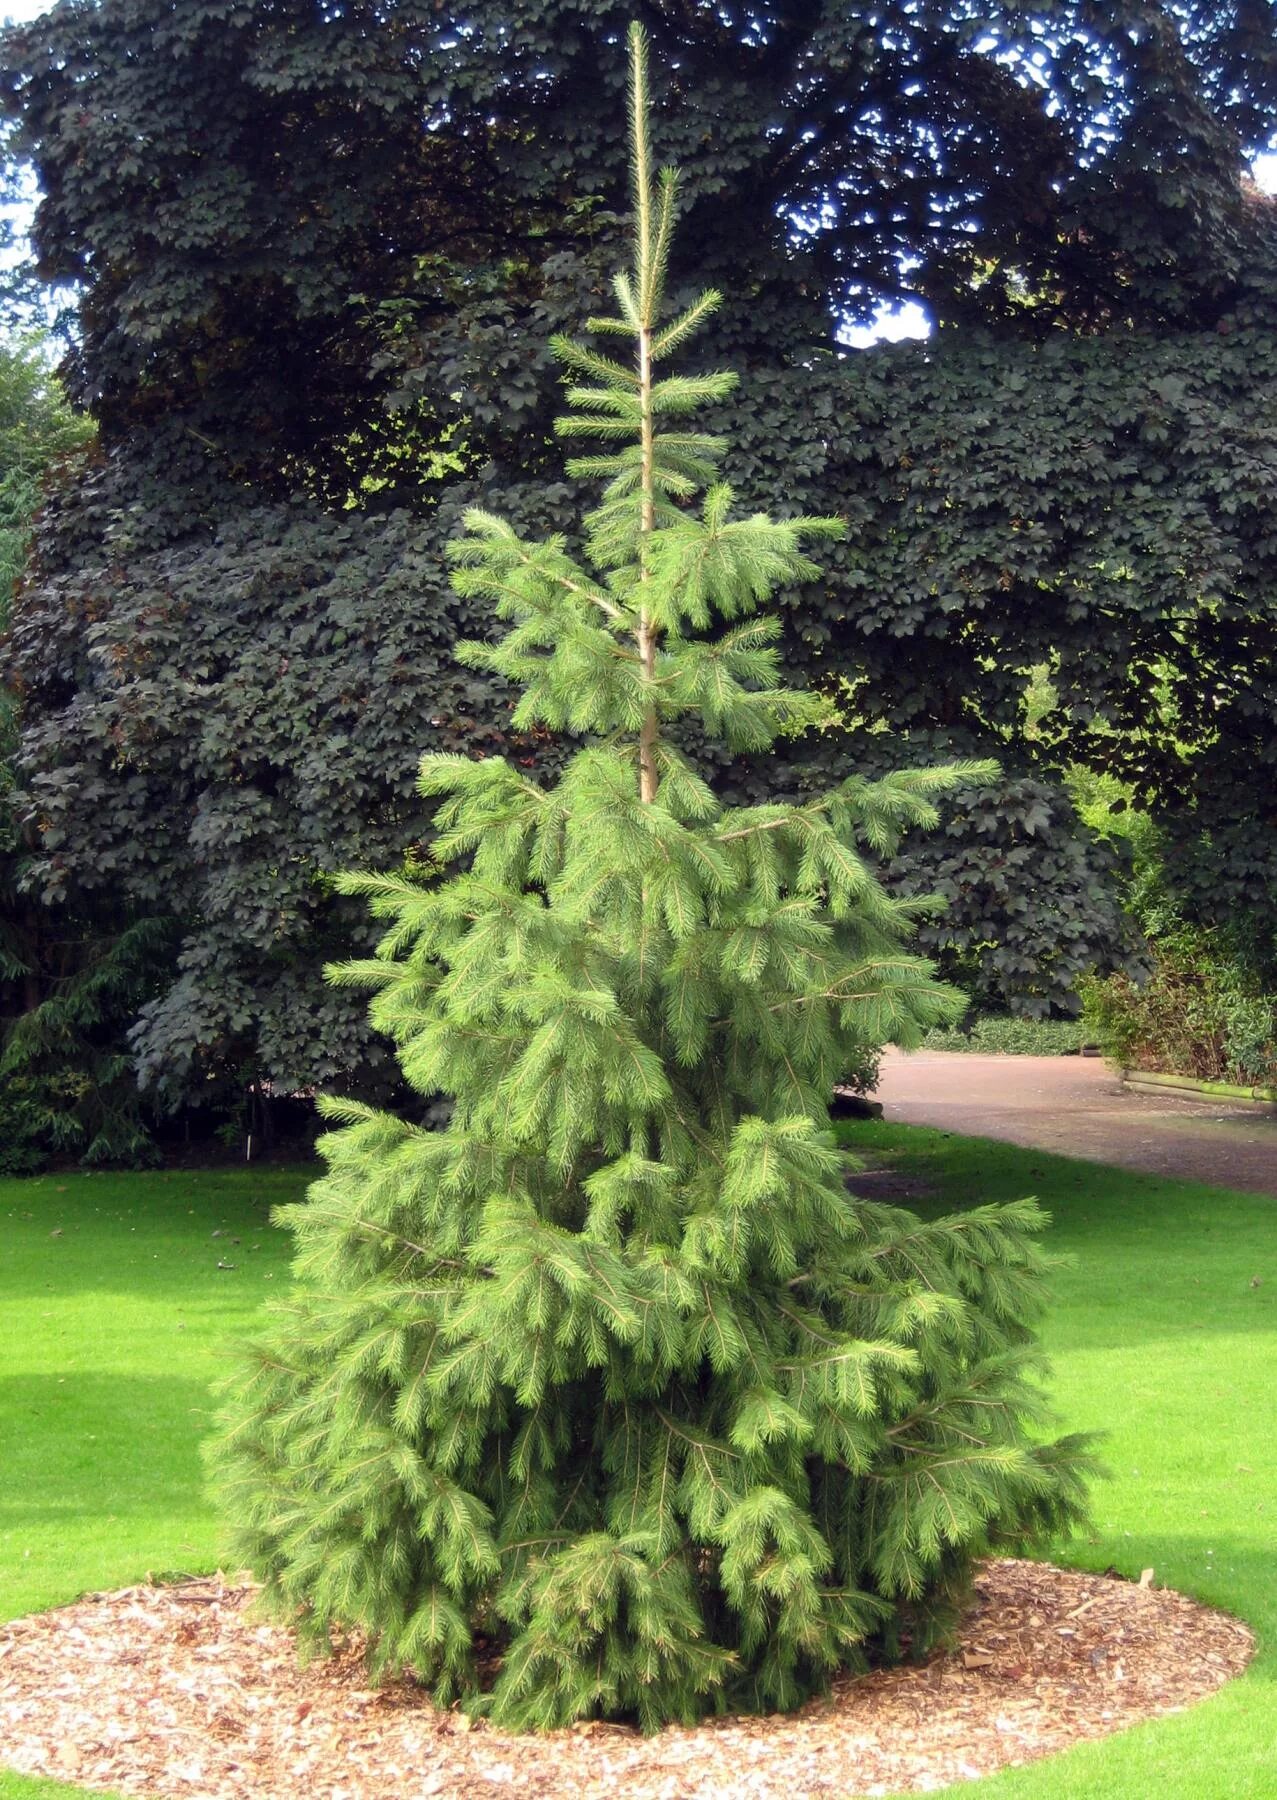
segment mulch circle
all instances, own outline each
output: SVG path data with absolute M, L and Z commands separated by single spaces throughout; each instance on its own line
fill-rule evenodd
M 410 1682 L 370 1691 L 357 1647 L 301 1670 L 290 1633 L 251 1616 L 252 1586 L 216 1578 L 128 1588 L 0 1627 L 0 1761 L 16 1770 L 164 1800 L 470 1800 L 501 1794 L 571 1800 L 779 1800 L 928 1791 L 1040 1757 L 1200 1701 L 1245 1667 L 1255 1644 L 1246 1626 L 1172 1591 L 1005 1558 L 983 1564 L 958 1647 L 926 1664 L 841 1680 L 829 1697 L 786 1716 L 721 1719 L 644 1738 L 627 1728 L 594 1724 L 540 1737 L 506 1734 L 436 1707 Z

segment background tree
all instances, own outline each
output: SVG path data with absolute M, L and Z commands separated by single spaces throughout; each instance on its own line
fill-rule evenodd
M 54 369 L 47 342 L 36 333 L 0 344 L 0 622 L 0 628 L 7 628 L 11 592 L 24 570 L 33 521 L 50 468 L 84 447 L 93 437 L 92 422 L 70 408 Z
M 135 911 L 183 921 L 177 977 L 143 1014 L 136 1041 L 145 1076 L 205 1093 L 209 1071 L 300 1086 L 346 1071 L 372 1088 L 390 1076 L 353 1005 L 313 982 L 313 947 L 345 944 L 360 926 L 325 874 L 384 856 L 429 826 L 412 774 L 424 727 L 441 750 L 498 742 L 510 722 L 488 678 L 454 670 L 449 648 L 475 621 L 438 572 L 464 507 L 499 491 L 517 522 L 534 502 L 570 529 L 579 496 L 553 469 L 547 337 L 593 309 L 612 253 L 624 170 L 608 127 L 620 98 L 606 59 L 630 9 L 583 4 L 440 10 L 419 0 L 325 9 L 110 0 L 65 8 L 7 36 L 7 102 L 45 191 L 36 233 L 45 276 L 83 285 L 82 335 L 68 379 L 100 421 L 105 460 L 45 516 L 39 570 L 15 617 L 13 667 L 24 692 L 23 803 L 41 831 L 31 890 L 46 900 L 124 894 Z M 1123 959 L 1103 853 L 1090 847 L 1052 773 L 1062 761 L 1144 753 L 1161 731 L 1160 669 L 1211 660 L 1213 702 L 1179 702 L 1175 776 L 1163 765 L 1146 793 L 1220 841 L 1229 780 L 1271 738 L 1269 361 L 1273 220 L 1243 184 L 1243 150 L 1273 129 L 1273 45 L 1251 5 L 939 5 L 666 8 L 648 18 L 671 96 L 690 94 L 668 143 L 689 167 L 688 220 L 704 279 L 729 281 L 737 297 L 713 325 L 715 354 L 750 378 L 749 405 L 728 413 L 732 478 L 854 525 L 821 576 L 784 594 L 785 660 L 795 679 L 846 694 L 870 755 L 902 732 L 923 756 L 1003 751 L 1007 784 L 965 805 L 973 859 L 943 874 L 967 909 L 956 955 L 1000 1004 L 1066 1006 L 1079 967 Z M 715 779 L 728 798 L 816 783 L 854 748 L 833 731 L 792 759 L 720 757 Z M 929 345 L 838 357 L 845 321 L 920 296 L 938 329 Z M 1023 696 L 1045 663 L 1061 677 L 1057 741 L 1017 742 Z M 1036 935 L 1015 869 L 1046 833 L 1059 884 L 1054 908 Z M 515 753 L 544 760 L 553 750 L 533 734 Z
M 100 908 L 94 920 L 72 910 L 43 908 L 21 892 L 21 873 L 29 845 L 12 800 L 17 717 L 16 697 L 0 691 L 0 1169 L 21 1173 L 38 1166 L 51 1148 L 75 1149 L 95 1161 L 129 1157 L 141 1146 L 136 1083 L 123 1032 L 153 988 L 157 936 L 148 930 L 126 930 L 115 908 Z M 35 514 L 51 470 L 80 459 L 93 438 L 92 422 L 70 410 L 52 366 L 47 339 L 30 334 L 0 345 L 0 632 L 7 630 L 11 593 L 22 575 Z
M 609 354 L 561 338 L 557 350 L 576 378 L 560 434 L 604 443 L 573 472 L 608 480 L 602 503 L 585 521 L 586 559 L 475 509 L 454 549 L 459 593 L 484 596 L 509 628 L 463 657 L 520 685 L 516 722 L 594 736 L 545 787 L 508 759 L 427 755 L 420 787 L 442 801 L 429 879 L 352 878 L 390 927 L 375 960 L 337 969 L 337 980 L 379 990 L 373 1009 L 414 1088 L 452 1100 L 447 1127 L 423 1133 L 361 1105 L 326 1104 L 348 1127 L 326 1141 L 330 1172 L 290 1216 L 304 1283 L 248 1366 L 217 1460 L 237 1549 L 265 1578 L 274 1608 L 322 1645 L 333 1628 L 362 1627 L 376 1667 L 414 1669 L 436 1689 L 513 1727 L 560 1727 L 584 1716 L 636 1717 L 646 1730 L 727 1706 L 790 1707 L 872 1646 L 896 1654 L 905 1629 L 922 1651 L 943 1631 L 980 1551 L 1081 1518 L 1087 1453 L 1078 1439 L 1034 1445 L 1031 1330 L 1043 1265 L 1031 1203 L 936 1221 L 850 1199 L 825 1106 L 834 1075 L 868 1040 L 914 1041 L 956 1001 L 903 946 L 915 906 L 887 898 L 858 851 L 935 817 L 927 797 L 969 771 L 953 768 L 869 783 L 854 775 L 806 805 L 723 806 L 676 744 L 681 724 L 758 752 L 820 718 L 820 702 L 777 684 L 779 621 L 762 609 L 781 583 L 818 576 L 801 546 L 839 532 L 834 520 L 736 518 L 717 439 L 687 421 L 736 385 L 730 372 L 688 379 L 664 367 L 720 300 L 711 289 L 672 317 L 662 304 L 677 178 L 649 169 L 643 34 L 633 29 L 634 262 L 614 283 L 619 315 L 590 322 Z

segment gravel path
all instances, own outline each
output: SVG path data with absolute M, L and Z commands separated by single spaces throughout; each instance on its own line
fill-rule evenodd
M 1075 1057 L 1027 1057 L 931 1052 L 889 1052 L 876 1093 L 888 1121 L 921 1124 L 965 1135 L 982 1136 L 1125 1168 L 1277 1196 L 1277 1117 L 1215 1103 L 1128 1092 L 1101 1059 Z

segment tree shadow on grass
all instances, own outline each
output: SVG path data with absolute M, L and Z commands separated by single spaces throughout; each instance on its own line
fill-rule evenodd
M 1051 1217 L 1042 1247 L 1073 1260 L 1051 1283 L 1058 1305 L 1087 1347 L 1127 1348 L 1151 1342 L 1183 1342 L 1188 1355 L 1195 1356 L 1194 1343 L 1217 1334 L 1277 1333 L 1277 1202 L 1267 1198 L 1080 1162 L 993 1142 L 943 1135 L 926 1129 L 869 1126 L 867 1143 L 844 1135 L 844 1142 L 914 1190 L 902 1203 L 925 1219 L 1028 1196 L 1036 1198 Z
M 224 1171 L 187 1178 L 160 1174 L 44 1177 L 28 1182 L 0 1181 L 0 1225 L 6 1242 L 0 1284 L 5 1300 L 63 1298 L 69 1294 L 115 1295 L 142 1300 L 238 1299 L 237 1290 L 254 1289 L 268 1268 L 278 1281 L 291 1241 L 270 1223 L 273 1206 L 305 1197 L 307 1170 L 272 1169 L 261 1173 Z

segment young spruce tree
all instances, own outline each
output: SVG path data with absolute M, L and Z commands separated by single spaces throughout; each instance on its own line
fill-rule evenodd
M 637 1719 L 646 1730 L 718 1708 L 790 1708 L 844 1667 L 930 1645 L 951 1621 L 978 1554 L 1064 1528 L 1083 1515 L 1087 1451 L 1077 1439 L 1037 1444 L 1034 1323 L 1045 1269 L 1035 1205 L 987 1206 L 933 1222 L 850 1196 L 826 1111 L 833 1084 L 866 1042 L 910 1042 L 960 1004 L 903 945 L 911 909 L 882 892 L 856 846 L 888 852 L 902 827 L 933 818 L 931 796 L 971 771 L 955 768 L 845 784 L 810 804 L 725 808 L 677 746 L 680 720 L 756 753 L 816 716 L 810 698 L 776 686 L 776 618 L 759 610 L 779 585 L 817 574 L 802 545 L 840 529 L 831 520 L 739 518 L 716 472 L 724 445 L 684 420 L 731 389 L 734 377 L 657 374 L 719 302 L 711 291 L 674 319 L 661 312 L 677 179 L 649 170 L 643 36 L 633 31 L 634 268 L 614 282 L 618 312 L 589 329 L 630 343 L 623 360 L 568 341 L 556 347 L 575 377 L 562 434 L 609 440 L 572 468 L 607 481 L 579 561 L 561 538 L 534 544 L 477 511 L 455 550 L 458 588 L 492 601 L 509 630 L 463 654 L 522 686 L 515 722 L 590 735 L 551 789 L 504 761 L 427 756 L 421 789 L 440 800 L 432 867 L 424 880 L 361 875 L 344 882 L 390 922 L 375 960 L 336 969 L 332 979 L 377 988 L 372 1011 L 416 1090 L 452 1099 L 447 1127 L 430 1131 L 361 1107 L 328 1100 L 327 1173 L 285 1217 L 297 1238 L 297 1288 L 232 1389 L 214 1459 L 237 1554 L 263 1577 L 268 1605 L 321 1647 L 335 1627 L 366 1632 L 374 1670 L 411 1669 L 436 1692 L 511 1727 L 554 1727 L 591 1715 Z

